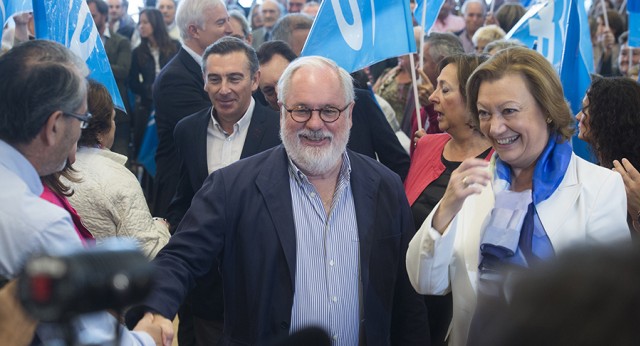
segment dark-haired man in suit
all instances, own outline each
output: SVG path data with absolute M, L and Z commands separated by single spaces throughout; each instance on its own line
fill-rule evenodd
M 182 0 L 179 5 L 176 16 L 176 20 L 183 43 L 181 48 L 176 55 L 162 70 L 155 80 L 153 87 L 153 96 L 159 141 L 155 159 L 157 167 L 157 174 L 155 178 L 156 188 L 156 193 L 153 205 L 153 214 L 162 217 L 166 216 L 168 206 L 176 190 L 179 174 L 179 166 L 177 162 L 177 155 L 173 138 L 173 132 L 177 123 L 183 118 L 211 105 L 209 98 L 203 87 L 202 71 L 201 66 L 202 56 L 206 48 L 220 38 L 232 34 L 232 29 L 224 2 L 220 0 Z
M 255 51 L 245 41 L 229 36 L 218 40 L 205 51 L 203 59 L 203 72 L 205 89 L 213 106 L 201 110 L 183 119 L 178 123 L 174 132 L 174 139 L 180 163 L 180 177 L 176 193 L 169 207 L 167 218 L 173 232 L 190 206 L 193 197 L 209 174 L 238 160 L 260 152 L 280 144 L 278 113 L 254 100 L 251 93 L 257 89 L 260 75 L 259 66 Z M 219 272 L 214 268 L 199 284 L 193 292 L 191 298 L 191 307 L 195 317 L 195 336 L 198 344 L 215 344 L 222 334 L 222 287 Z

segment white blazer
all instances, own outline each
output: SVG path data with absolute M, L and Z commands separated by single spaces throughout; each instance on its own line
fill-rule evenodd
M 453 316 L 449 339 L 449 345 L 466 345 L 470 325 L 476 305 L 476 295 L 481 233 L 494 205 L 493 189 L 490 183 L 480 194 L 468 197 L 465 201 L 462 208 L 441 236 L 432 226 L 432 219 L 437 206 L 427 218 L 409 244 L 406 261 L 408 275 L 413 286 L 419 294 L 443 295 L 451 291 L 453 296 Z M 626 194 L 621 176 L 617 173 L 590 163 L 573 154 L 563 180 L 555 192 L 546 200 L 535 206 L 556 254 L 573 245 L 608 243 L 630 239 L 630 234 L 626 219 Z

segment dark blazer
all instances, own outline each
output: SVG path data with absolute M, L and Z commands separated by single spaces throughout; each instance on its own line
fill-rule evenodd
M 180 177 L 176 193 L 172 200 L 168 210 L 167 218 L 171 226 L 171 233 L 173 234 L 190 206 L 195 193 L 201 188 L 204 181 L 208 175 L 207 156 L 207 134 L 210 118 L 211 106 L 185 118 L 178 123 L 174 132 L 174 137 L 180 163 Z M 281 143 L 279 135 L 279 114 L 270 108 L 256 102 L 240 159 L 248 157 L 278 145 Z M 219 321 L 223 319 L 224 304 L 223 299 L 223 285 L 218 271 L 215 267 L 211 272 L 201 279 L 191 292 L 189 298 L 191 309 L 194 315 L 207 320 Z
M 132 58 L 129 76 L 129 85 L 132 92 L 140 96 L 142 105 L 150 109 L 152 105 L 152 87 L 156 77 L 156 69 L 155 60 L 148 49 L 143 49 L 143 42 L 137 47 L 132 50 Z M 173 54 L 165 54 L 161 52 L 159 59 L 160 68 L 163 68 L 177 53 L 181 46 L 178 40 L 171 40 L 172 44 L 175 45 L 175 50 Z
M 168 318 L 172 318 L 196 279 L 206 274 L 216 260 L 220 263 L 225 295 L 225 325 L 222 345 L 264 344 L 273 339 L 285 336 L 289 333 L 295 284 L 296 256 L 305 256 L 296 252 L 296 234 L 289 183 L 288 158 L 282 145 L 218 170 L 209 176 L 195 198 L 177 231 L 153 262 L 157 275 L 156 285 L 145 303 L 147 309 L 153 310 Z M 409 283 L 405 267 L 405 255 L 409 241 L 415 232 L 410 211 L 401 182 L 397 175 L 373 160 L 348 150 L 352 168 L 351 183 L 360 243 L 360 270 L 362 282 L 362 301 L 364 309 L 364 337 L 367 345 L 428 345 L 428 332 L 425 305 Z
M 347 147 L 352 150 L 378 160 L 383 164 L 400 176 L 403 182 L 408 173 L 410 164 L 410 158 L 400 143 L 370 91 L 362 89 L 355 88 L 356 101 L 352 113 L 352 125 L 349 142 Z
M 200 111 L 181 120 L 177 125 L 174 132 L 174 138 L 180 161 L 180 176 L 178 187 L 169 207 L 167 218 L 172 227 L 173 232 L 190 206 L 195 193 L 201 188 L 204 181 L 208 175 L 207 156 L 207 133 L 210 120 L 211 107 Z M 279 113 L 255 101 L 255 105 L 240 159 L 248 157 L 278 145 L 282 142 L 279 136 Z
M 210 100 L 204 89 L 204 81 L 199 63 L 195 61 L 182 47 L 177 54 L 162 70 L 156 78 L 153 87 L 153 95 L 159 141 L 156 154 L 157 173 L 156 177 L 157 191 L 153 211 L 154 216 L 165 217 L 168 206 L 175 192 L 179 177 L 179 163 L 173 137 L 174 128 L 181 119 L 200 110 L 211 106 Z

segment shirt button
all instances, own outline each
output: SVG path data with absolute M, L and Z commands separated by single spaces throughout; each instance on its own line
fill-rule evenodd
M 335 333 L 332 337 L 333 340 L 337 340 L 338 339 L 338 335 L 336 334 Z
M 331 265 L 329 266 L 334 266 L 335 263 L 334 260 L 330 260 L 329 264 Z
M 311 192 L 309 195 L 311 196 L 309 197 L 313 197 L 312 198 L 316 196 L 316 193 L 315 192 Z
M 334 297 L 333 295 L 332 300 L 334 303 L 337 302 L 338 299 L 335 295 Z

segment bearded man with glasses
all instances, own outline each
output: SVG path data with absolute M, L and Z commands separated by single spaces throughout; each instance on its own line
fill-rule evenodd
M 415 230 L 401 181 L 397 175 L 373 159 L 346 149 L 352 122 L 354 92 L 350 75 L 330 60 L 319 57 L 303 57 L 292 62 L 285 70 L 278 84 L 280 111 L 280 132 L 283 144 L 215 171 L 205 181 L 171 240 L 153 262 L 157 270 L 157 285 L 143 306 L 132 309 L 130 322 L 135 321 L 135 315 L 147 311 L 155 311 L 154 320 L 171 320 L 194 282 L 215 266 L 220 270 L 224 287 L 225 323 L 222 344 L 267 344 L 312 326 L 321 327 L 331 339 L 331 345 L 379 344 L 424 345 L 429 343 L 425 306 L 422 300 L 411 287 L 403 264 L 408 243 Z M 173 332 L 168 327 L 165 336 Z

